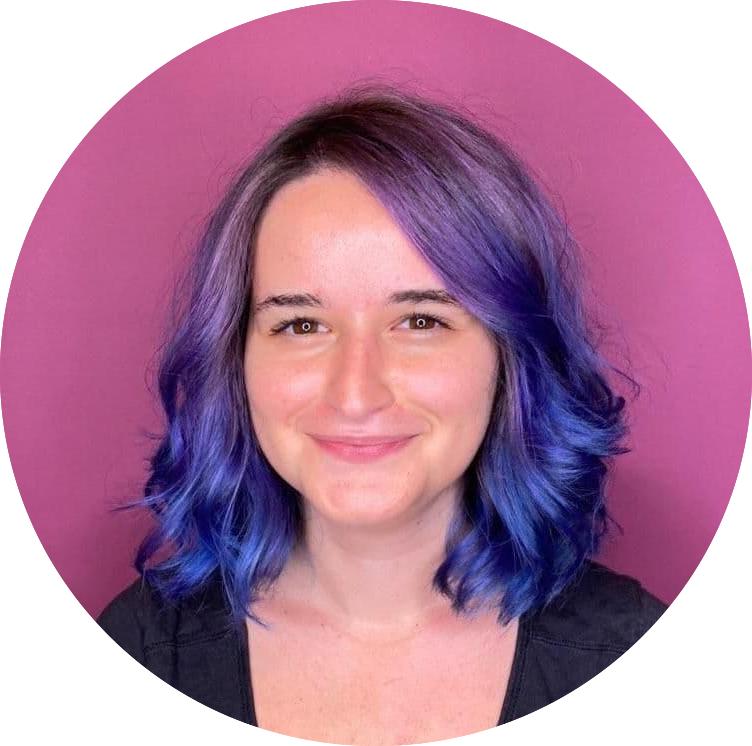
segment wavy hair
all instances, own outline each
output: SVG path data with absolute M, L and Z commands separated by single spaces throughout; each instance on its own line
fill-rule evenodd
M 158 387 L 167 425 L 153 454 L 143 497 L 133 504 L 152 510 L 157 522 L 136 553 L 135 568 L 168 599 L 186 597 L 218 572 L 234 619 L 265 623 L 252 612 L 253 600 L 278 577 L 303 530 L 302 497 L 271 468 L 254 434 L 244 383 L 243 354 L 251 300 L 255 232 L 266 204 L 283 185 L 323 167 L 343 168 L 356 175 L 388 210 L 453 296 L 490 331 L 497 343 L 501 363 L 487 432 L 464 477 L 464 492 L 446 536 L 446 555 L 432 578 L 435 589 L 449 598 L 456 613 L 467 612 L 475 602 L 495 604 L 502 622 L 548 604 L 581 572 L 587 559 L 596 553 L 610 521 L 603 496 L 610 458 L 630 450 L 621 444 L 627 432 L 623 397 L 614 395 L 603 373 L 610 367 L 639 387 L 633 379 L 612 366 L 596 351 L 583 307 L 583 274 L 578 248 L 559 215 L 508 144 L 456 108 L 382 84 L 360 84 L 317 104 L 279 130 L 237 175 L 205 227 L 174 297 L 185 306 L 176 316 L 159 360 Z

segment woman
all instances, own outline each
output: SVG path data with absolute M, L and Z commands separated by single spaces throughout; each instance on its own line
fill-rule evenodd
M 625 451 L 624 399 L 610 391 L 583 312 L 578 254 L 566 228 L 509 148 L 461 114 L 443 105 L 382 86 L 360 86 L 310 110 L 281 130 L 242 171 L 209 222 L 178 298 L 188 300 L 163 356 L 159 380 L 168 428 L 153 458 L 144 502 L 159 520 L 135 559 L 142 578 L 111 602 L 98 621 L 121 646 L 169 684 L 220 712 L 277 733 L 341 744 L 407 744 L 472 734 L 528 714 L 578 687 L 620 657 L 667 608 L 635 581 L 591 561 L 607 528 L 604 488 L 609 458 Z

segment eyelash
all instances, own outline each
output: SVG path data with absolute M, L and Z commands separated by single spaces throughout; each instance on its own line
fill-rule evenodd
M 300 322 L 304 322 L 319 323 L 314 319 L 300 316 L 296 316 L 290 319 L 284 320 L 275 325 L 271 330 L 271 335 L 277 335 L 285 331 L 285 329 L 293 324 Z M 441 327 L 447 329 L 452 329 L 447 320 L 433 314 L 425 313 L 415 313 L 407 316 L 400 321 L 400 324 L 410 319 L 417 318 L 423 318 L 437 323 Z M 312 336 L 311 332 L 306 334 L 289 335 L 292 336 Z M 425 331 L 436 331 L 433 329 L 429 329 Z

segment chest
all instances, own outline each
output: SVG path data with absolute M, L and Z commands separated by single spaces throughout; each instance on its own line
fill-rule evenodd
M 479 732 L 497 726 L 512 667 L 517 633 L 516 621 L 504 628 L 489 619 L 484 623 L 468 623 L 427 631 L 401 642 L 363 643 L 321 628 L 299 629 L 276 626 L 272 632 L 249 623 L 248 629 L 252 691 L 259 728 L 287 735 L 317 741 L 358 746 L 390 746 L 442 740 Z

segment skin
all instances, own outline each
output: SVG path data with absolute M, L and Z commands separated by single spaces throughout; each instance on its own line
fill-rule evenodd
M 277 597 L 309 615 L 315 614 L 353 639 L 370 642 L 403 640 L 430 622 L 440 625 L 450 615 L 448 601 L 431 589 L 432 574 L 443 558 L 446 531 L 461 492 L 463 475 L 479 447 L 488 424 L 499 363 L 494 341 L 479 321 L 459 306 L 433 302 L 386 304 L 389 294 L 404 289 L 447 289 L 380 202 L 349 172 L 324 170 L 289 183 L 272 198 L 262 218 L 255 247 L 252 298 L 254 304 L 273 294 L 309 292 L 322 300 L 323 307 L 269 307 L 251 315 L 246 339 L 245 380 L 252 422 L 262 450 L 274 469 L 303 496 L 306 533 L 276 584 Z M 402 450 L 370 463 L 348 463 L 324 451 L 310 435 L 346 433 L 415 435 Z M 312 320 L 310 328 L 296 324 L 275 335 L 274 326 L 297 315 Z M 443 318 L 451 328 L 409 317 L 422 312 Z

